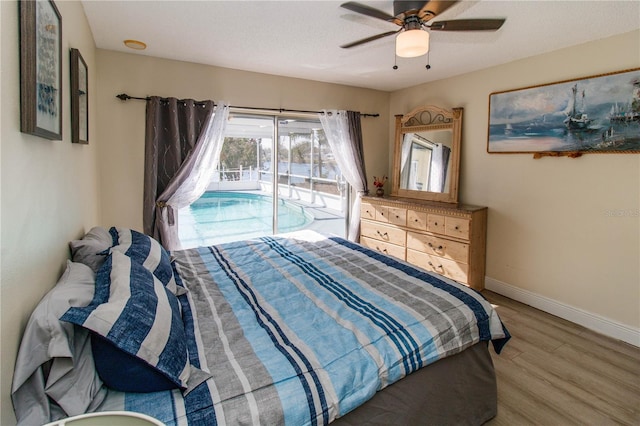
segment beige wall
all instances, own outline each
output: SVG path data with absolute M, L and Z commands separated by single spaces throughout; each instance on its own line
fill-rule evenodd
M 445 107 L 464 107 L 460 194 L 461 202 L 489 206 L 487 257 L 488 284 L 548 308 L 554 306 L 571 318 L 573 314 L 589 324 L 589 318 L 635 337 L 637 346 L 640 320 L 640 154 L 586 155 L 578 159 L 562 158 L 533 159 L 531 154 L 486 154 L 489 93 L 627 69 L 640 66 L 640 32 L 635 32 L 599 41 L 392 93 L 389 114 L 403 114 L 422 104 L 433 104 Z M 608 212 L 623 212 L 621 216 L 611 216 Z
M 2 47 L 1 123 L 0 274 L 1 333 L 0 338 L 1 425 L 15 423 L 9 395 L 13 366 L 20 337 L 32 308 L 57 279 L 68 255 L 66 243 L 96 224 L 142 227 L 142 190 L 144 135 L 144 102 L 121 102 L 114 96 L 123 91 L 135 96 L 156 95 L 222 100 L 238 105 L 299 109 L 338 108 L 380 113 L 381 118 L 362 118 L 368 176 L 391 171 L 393 114 L 404 113 L 418 105 L 430 103 L 448 107 L 464 106 L 461 201 L 490 207 L 487 270 L 490 280 L 564 304 L 637 330 L 640 326 L 639 301 L 640 220 L 635 216 L 610 217 L 606 211 L 637 211 L 640 206 L 640 159 L 638 155 L 589 155 L 579 159 L 555 158 L 533 160 L 530 155 L 487 155 L 486 150 L 488 95 L 493 92 L 628 68 L 640 65 L 639 32 L 609 39 L 390 94 L 382 92 L 100 50 L 96 50 L 81 6 L 76 2 L 56 2 L 63 16 L 64 141 L 50 141 L 19 133 L 19 80 L 17 3 L 1 1 Z M 90 145 L 84 146 L 70 144 L 68 48 L 79 48 L 89 68 L 90 94 Z
M 370 176 L 386 172 L 388 165 L 387 153 L 389 126 L 388 120 L 389 94 L 385 92 L 242 71 L 102 50 L 97 50 L 98 74 L 98 108 L 100 112 L 98 123 L 100 139 L 106 142 L 100 147 L 101 168 L 103 220 L 109 224 L 142 229 L 142 217 L 145 103 L 141 101 L 121 101 L 114 96 L 124 92 L 132 96 L 144 97 L 148 95 L 171 96 L 183 98 L 223 100 L 235 106 L 296 109 L 301 110 L 342 109 L 381 114 L 379 118 L 362 118 L 366 168 Z
M 1 89 L 1 191 L 0 300 L 1 322 L 0 381 L 1 385 L 0 406 L 0 425 L 10 425 L 15 423 L 10 397 L 10 389 L 13 369 L 21 334 L 31 312 L 38 301 L 55 283 L 63 270 L 68 253 L 67 242 L 99 222 L 98 178 L 97 167 L 98 136 L 96 129 L 95 77 L 96 73 L 95 45 L 80 2 L 55 2 L 62 16 L 63 104 L 63 141 L 52 141 L 20 133 L 18 6 L 13 1 L 1 1 L 1 37 L 2 84 Z M 89 72 L 90 116 L 90 144 L 86 146 L 71 144 L 69 81 L 69 51 L 71 47 L 78 48 L 87 63 Z

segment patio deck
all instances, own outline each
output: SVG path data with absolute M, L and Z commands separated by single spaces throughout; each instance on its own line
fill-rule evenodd
M 288 202 L 302 206 L 305 210 L 307 212 L 314 216 L 313 222 L 308 226 L 304 228 L 326 234 L 330 234 L 345 237 L 345 219 L 344 214 L 335 210 L 324 207 L 317 206 L 312 204 L 297 200 L 287 200 Z

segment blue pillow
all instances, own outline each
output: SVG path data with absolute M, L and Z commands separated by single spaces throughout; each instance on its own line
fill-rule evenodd
M 186 337 L 178 299 L 148 270 L 127 256 L 114 250 L 98 272 L 94 297 L 87 307 L 70 307 L 60 319 L 82 326 L 101 336 L 121 351 L 140 360 L 136 373 L 128 372 L 124 373 L 119 360 L 94 354 L 97 369 L 113 377 L 101 377 L 105 383 L 116 383 L 120 391 L 138 391 L 141 377 L 148 377 L 150 372 L 162 374 L 173 384 L 173 388 L 186 389 L 191 370 L 188 360 Z M 98 365 L 101 363 L 111 363 L 111 365 Z M 159 390 L 166 390 L 164 385 Z
M 176 295 L 186 294 L 186 288 L 177 285 L 174 276 L 170 256 L 166 250 L 162 247 L 158 241 L 149 236 L 131 229 L 123 228 L 111 227 L 109 231 L 113 239 L 113 246 L 110 251 L 118 251 L 128 256 L 152 272 L 170 291 Z
M 106 339 L 95 333 L 91 333 L 91 347 L 96 371 L 103 382 L 108 388 L 125 392 L 137 392 L 142 393 L 176 389 L 176 384 L 163 374 L 147 364 L 140 359 L 123 351 Z

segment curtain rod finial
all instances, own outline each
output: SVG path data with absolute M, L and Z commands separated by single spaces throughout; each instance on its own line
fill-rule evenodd
M 125 101 L 131 99 L 131 96 L 128 95 L 124 93 L 120 94 L 115 96 L 123 101 Z

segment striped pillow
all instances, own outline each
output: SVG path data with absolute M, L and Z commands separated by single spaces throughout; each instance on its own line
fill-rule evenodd
M 186 389 L 191 369 L 188 359 L 186 340 L 186 336 L 177 298 L 148 270 L 118 251 L 113 251 L 97 274 L 95 294 L 91 303 L 85 307 L 71 307 L 60 319 L 88 329 L 101 336 L 122 351 L 136 357 L 164 375 L 179 388 Z
M 111 227 L 109 231 L 113 239 L 113 246 L 110 251 L 118 251 L 128 256 L 143 266 L 154 274 L 170 291 L 176 295 L 181 295 L 187 292 L 185 288 L 177 285 L 174 275 L 170 257 L 167 251 L 161 246 L 159 242 L 151 237 L 131 229 L 115 227 Z

